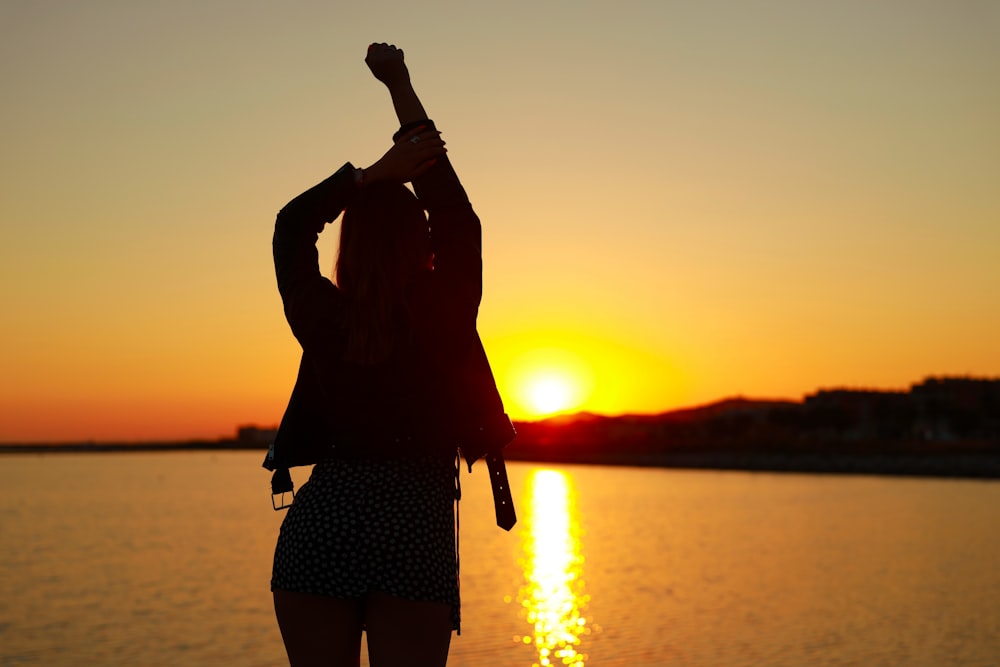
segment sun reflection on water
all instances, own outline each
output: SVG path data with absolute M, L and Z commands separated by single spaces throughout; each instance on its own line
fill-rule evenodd
M 520 638 L 524 644 L 534 644 L 538 656 L 532 667 L 560 666 L 583 667 L 586 656 L 581 650 L 581 637 L 590 633 L 584 613 L 588 599 L 584 587 L 579 520 L 570 476 L 553 470 L 533 470 L 525 481 L 528 510 L 524 535 L 522 568 L 525 575 L 525 581 L 518 594 L 522 615 L 533 628 L 533 633 Z

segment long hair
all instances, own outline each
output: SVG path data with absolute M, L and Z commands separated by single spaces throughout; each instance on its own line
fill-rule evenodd
M 346 298 L 347 345 L 344 356 L 345 361 L 368 364 L 386 361 L 398 345 L 409 322 L 408 290 L 416 274 L 430 264 L 430 250 L 427 219 L 420 203 L 413 193 L 402 184 L 378 184 L 363 187 L 345 211 L 341 227 L 339 249 L 335 271 L 336 283 Z

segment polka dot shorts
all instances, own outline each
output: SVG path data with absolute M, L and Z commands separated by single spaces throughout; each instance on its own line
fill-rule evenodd
M 308 481 L 298 492 L 282 524 L 275 551 L 270 588 L 342 598 L 361 598 L 374 590 L 410 600 L 442 602 L 452 605 L 452 628 L 459 631 L 460 615 L 454 508 L 456 481 L 456 459 L 450 455 L 407 460 L 380 461 L 329 461 L 316 464 Z

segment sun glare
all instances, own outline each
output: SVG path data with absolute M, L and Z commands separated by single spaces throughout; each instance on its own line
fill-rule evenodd
M 528 393 L 532 408 L 539 414 L 547 414 L 566 409 L 570 403 L 571 395 L 570 387 L 564 379 L 553 376 L 539 378 L 533 382 Z
M 545 347 L 533 349 L 518 356 L 512 365 L 508 385 L 511 389 L 512 408 L 519 414 L 531 419 L 544 417 L 580 409 L 589 397 L 593 382 L 588 364 L 579 356 L 563 349 Z

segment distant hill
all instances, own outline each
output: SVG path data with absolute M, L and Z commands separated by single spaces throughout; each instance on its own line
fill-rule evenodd
M 763 470 L 780 470 L 1000 477 L 1000 380 L 965 378 L 929 378 L 905 391 L 857 389 L 824 389 L 797 401 L 734 397 L 706 405 L 652 415 L 597 416 L 592 414 L 564 415 L 540 421 L 515 423 L 519 436 L 504 452 L 509 459 L 538 461 Z

